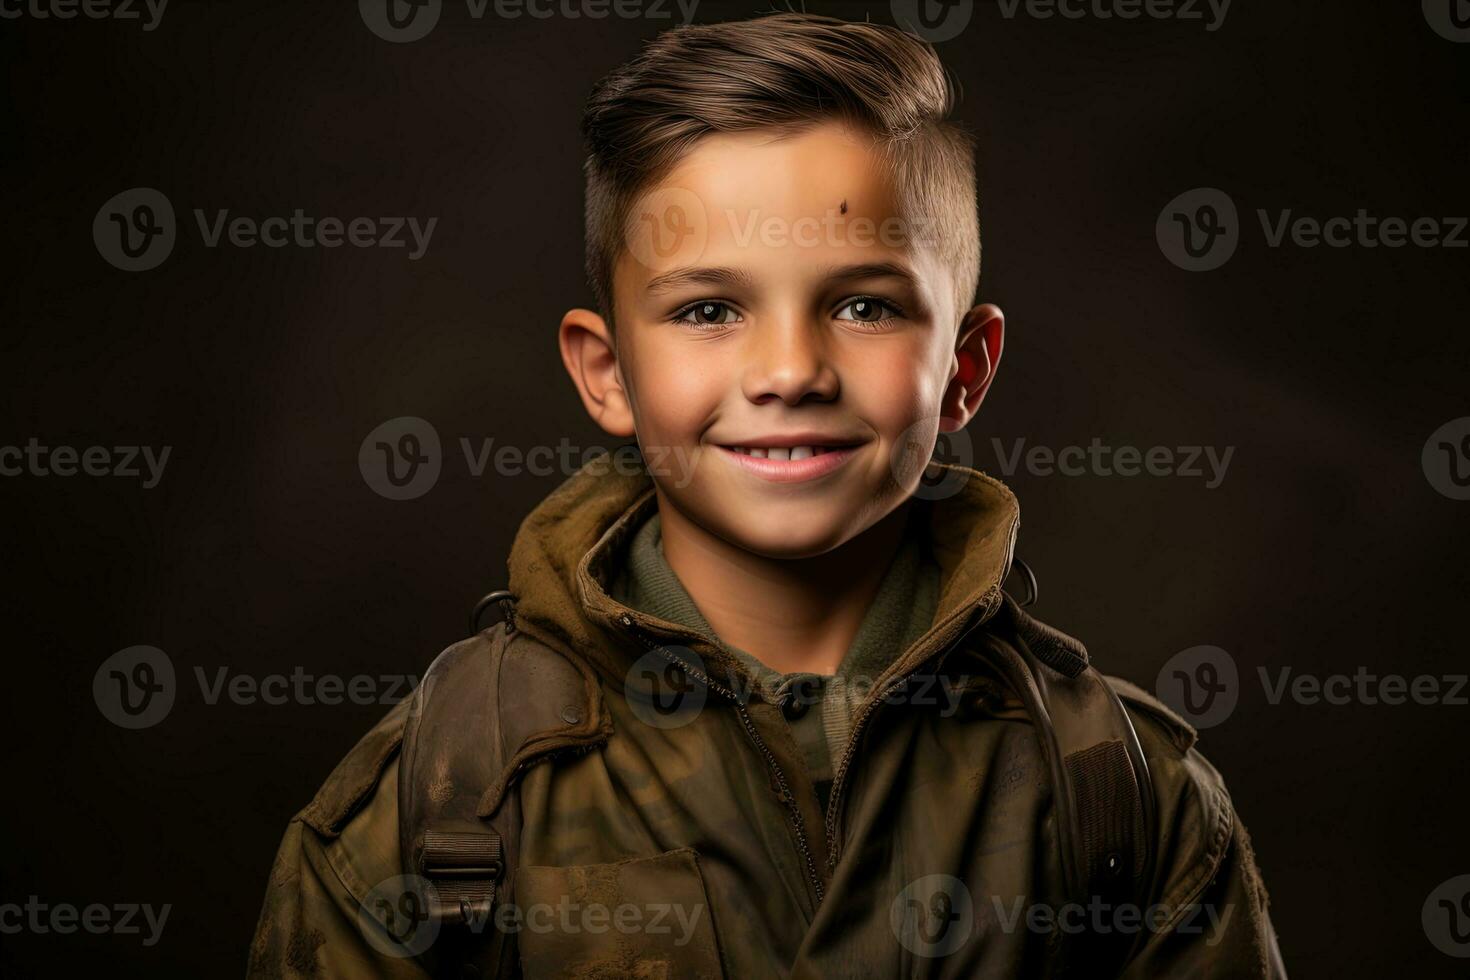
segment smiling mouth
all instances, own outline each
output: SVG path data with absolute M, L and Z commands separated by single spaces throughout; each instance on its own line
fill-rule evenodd
M 791 446 L 753 446 L 721 445 L 717 447 L 743 470 L 766 481 L 780 483 L 798 483 L 817 479 L 837 470 L 856 454 L 861 444 L 807 444 Z
M 851 447 L 845 446 L 803 445 L 787 447 L 760 447 L 728 446 L 722 447 L 743 455 L 776 460 L 800 460 Z

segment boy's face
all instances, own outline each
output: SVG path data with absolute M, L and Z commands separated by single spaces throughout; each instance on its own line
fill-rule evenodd
M 601 318 L 586 310 L 570 311 L 562 325 L 562 354 L 594 419 L 613 435 L 636 435 L 664 503 L 723 540 L 767 557 L 796 558 L 825 553 L 860 534 L 903 502 L 916 488 L 940 429 L 960 428 L 978 406 L 1000 354 L 1001 316 L 995 307 L 976 307 L 960 327 L 953 273 L 934 244 L 934 223 L 901 216 L 898 195 L 878 156 L 859 132 L 832 122 L 783 138 L 765 131 L 707 136 L 634 208 L 627 245 L 614 270 L 616 345 Z

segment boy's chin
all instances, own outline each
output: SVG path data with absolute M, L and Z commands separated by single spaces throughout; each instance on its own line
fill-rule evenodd
M 793 560 L 814 557 L 834 550 L 862 532 L 863 525 L 856 520 L 862 516 L 853 514 L 837 501 L 830 501 L 830 507 L 810 501 L 791 501 L 780 502 L 762 501 L 710 506 L 711 500 L 692 508 L 693 519 L 725 541 L 753 554 L 768 558 Z

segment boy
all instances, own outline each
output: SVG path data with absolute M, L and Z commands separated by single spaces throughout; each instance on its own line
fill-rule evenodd
M 970 306 L 980 267 L 972 142 L 948 117 L 953 93 L 932 48 L 894 28 L 786 14 L 669 31 L 595 89 L 586 111 L 588 271 L 601 311 L 570 310 L 559 327 L 562 358 L 590 415 L 610 435 L 636 438 L 647 470 L 605 456 L 573 476 L 526 519 L 512 549 L 505 621 L 444 652 L 415 694 L 361 741 L 286 831 L 252 950 L 251 974 L 278 976 L 888 977 L 893 976 L 1284 976 L 1247 834 L 1187 724 L 1137 687 L 1096 674 L 1078 642 L 1031 619 L 1000 588 L 1012 566 L 1018 507 L 1004 486 L 976 472 L 927 462 L 939 432 L 960 430 L 976 412 L 1000 363 L 1004 318 L 994 305 Z

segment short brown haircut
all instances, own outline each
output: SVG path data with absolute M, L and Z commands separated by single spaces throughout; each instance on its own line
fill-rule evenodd
M 832 119 L 848 122 L 875 136 L 892 170 L 906 217 L 927 223 L 956 279 L 957 317 L 969 308 L 978 282 L 980 257 L 973 137 L 949 117 L 956 92 L 932 45 L 895 27 L 799 13 L 779 13 L 745 21 L 683 26 L 659 34 L 638 56 L 599 81 L 589 97 L 581 123 L 589 154 L 586 164 L 586 260 L 588 277 L 603 316 L 613 322 L 613 270 L 624 245 L 624 228 L 639 193 L 665 176 L 700 138 L 710 134 L 765 129 L 792 132 Z

